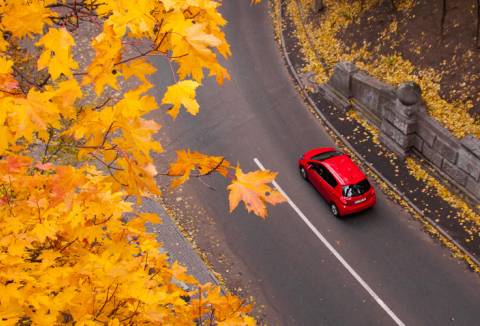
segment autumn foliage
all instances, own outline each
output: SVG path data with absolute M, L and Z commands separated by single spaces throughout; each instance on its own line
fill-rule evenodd
M 171 84 L 163 95 L 162 104 L 168 108 L 165 112 L 175 119 L 182 108 L 194 116 L 200 111 L 195 95 L 206 73 L 220 83 L 229 78 L 228 72 L 217 61 L 218 54 L 228 58 L 230 50 L 222 29 L 226 22 L 218 11 L 219 3 L 212 0 L 108 0 L 96 1 L 15 0 L 0 2 L 0 289 L 0 325 L 52 325 L 56 324 L 85 325 L 151 324 L 168 325 L 199 324 L 237 325 L 254 324 L 255 320 L 247 315 L 250 309 L 241 299 L 225 293 L 211 284 L 200 284 L 177 263 L 169 264 L 166 253 L 161 253 L 155 235 L 145 232 L 145 222 L 160 223 L 157 215 L 137 212 L 129 197 L 138 199 L 161 194 L 154 178 L 158 174 L 151 154 L 164 151 L 158 140 L 153 138 L 161 126 L 144 116 L 160 107 L 151 93 L 156 90 L 147 77 L 155 73 L 150 57 L 154 56 L 174 69 Z M 165 169 L 164 176 L 172 178 L 172 186 L 179 186 L 193 176 L 198 177 L 216 173 L 230 179 L 230 206 L 232 210 L 243 200 L 248 210 L 262 217 L 267 215 L 265 203 L 277 204 L 284 199 L 268 185 L 276 174 L 262 171 L 243 173 L 240 167 L 233 167 L 224 157 L 207 155 L 186 150 L 177 151 L 177 160 Z M 89 48 L 77 48 L 84 25 L 97 29 L 96 36 L 88 41 Z M 78 59 L 90 51 L 93 57 L 85 63 Z M 125 89 L 127 81 L 133 86 Z

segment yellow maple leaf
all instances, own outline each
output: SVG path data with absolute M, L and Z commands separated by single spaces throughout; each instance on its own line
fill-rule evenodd
M 137 59 L 120 65 L 120 68 L 125 79 L 129 79 L 133 76 L 137 77 L 140 81 L 145 83 L 149 83 L 148 78 L 147 80 L 146 75 L 150 75 L 156 72 L 157 69 L 153 66 L 145 59 Z
M 195 116 L 199 111 L 199 105 L 195 98 L 196 94 L 195 92 L 196 88 L 200 86 L 200 83 L 192 80 L 182 80 L 175 84 L 168 87 L 166 91 L 162 100 L 162 104 L 172 104 L 173 106 L 169 109 L 167 113 L 174 119 L 176 118 L 179 112 L 181 106 L 183 105 L 187 111 L 191 114 Z
M 41 242 L 45 241 L 46 238 L 55 239 L 56 239 L 57 236 L 56 236 L 58 229 L 57 225 L 54 222 L 46 220 L 41 223 L 36 224 L 31 233 L 34 236 Z
M 46 87 L 46 91 L 50 92 L 55 95 L 52 97 L 52 101 L 56 104 L 61 111 L 64 118 L 71 119 L 75 117 L 77 112 L 74 107 L 74 104 L 76 100 L 81 98 L 83 94 L 79 85 L 76 79 L 72 78 L 58 83 L 54 89 L 51 85 Z
M 87 69 L 87 73 L 82 81 L 82 85 L 87 85 L 93 82 L 95 93 L 98 95 L 102 94 L 105 86 L 108 85 L 114 89 L 118 89 L 117 78 L 120 75 L 114 65 L 120 60 L 122 46 L 121 39 L 117 36 L 109 25 L 104 25 L 104 30 L 92 42 L 92 47 L 95 51 L 95 57 Z
M 203 56 L 211 56 L 212 52 L 211 48 L 220 46 L 221 42 L 218 38 L 211 34 L 206 33 L 204 24 L 194 24 L 185 30 L 185 39 L 198 55 Z
M 3 91 L 11 92 L 17 88 L 18 88 L 18 83 L 17 81 L 14 77 L 12 73 L 13 72 L 12 68 L 13 64 L 13 61 L 4 56 L 0 56 L 0 89 Z M 6 94 L 4 92 L 0 92 L 0 96 L 2 96 Z M 1 48 L 1 43 L 0 46 Z
M 163 222 L 162 221 L 158 215 L 154 213 L 139 213 L 138 215 L 133 218 L 129 220 L 127 224 L 130 229 L 131 227 L 133 231 L 144 231 L 145 229 L 145 223 L 148 222 L 154 224 L 160 224 Z
M 240 201 L 244 201 L 247 211 L 252 212 L 260 217 L 265 218 L 267 214 L 267 211 L 265 203 L 269 203 L 273 205 L 283 202 L 287 199 L 279 192 L 273 189 L 266 184 L 273 181 L 276 176 L 276 172 L 264 171 L 255 171 L 244 174 L 238 166 L 235 173 L 236 179 L 227 187 L 230 191 L 229 197 L 230 211 L 231 212 L 236 208 Z
M 5 40 L 4 33 L 0 31 L 0 51 L 2 52 L 6 51 L 9 45 L 9 43 Z
M 64 74 L 65 76 L 72 77 L 72 70 L 78 69 L 78 63 L 72 58 L 71 48 L 75 45 L 75 41 L 68 31 L 64 28 L 50 28 L 47 34 L 46 34 L 35 44 L 38 46 L 43 46 L 44 50 L 40 56 L 37 63 L 39 71 L 47 67 L 50 74 L 53 80 L 56 80 L 60 75 Z
M 137 37 L 141 37 L 152 33 L 154 27 L 155 21 L 151 15 L 151 13 L 154 9 L 155 2 L 150 0 L 138 0 L 134 1 L 128 0 L 118 0 L 114 1 L 109 1 L 105 3 L 111 8 L 111 16 L 107 19 L 106 24 L 111 25 L 116 34 L 121 37 L 125 34 L 128 28 L 129 36 Z
M 188 274 L 187 273 L 187 268 L 175 261 L 172 265 L 171 267 L 172 271 L 172 276 L 177 280 L 190 284 L 198 284 L 198 282 L 195 278 Z
M 33 0 L 35 1 L 10 1 L 0 8 L 0 12 L 2 16 L 1 26 L 3 30 L 8 30 L 17 38 L 22 38 L 25 36 L 32 37 L 32 34 L 37 34 L 41 33 L 45 24 L 50 24 L 51 22 L 50 17 L 56 17 L 57 14 L 45 6 L 44 1 Z
M 208 175 L 213 172 L 217 172 L 224 176 L 227 176 L 230 163 L 222 157 L 206 155 L 198 152 L 190 152 L 190 150 L 180 150 L 176 152 L 177 154 L 177 160 L 169 165 L 168 175 L 178 177 L 172 181 L 171 186 L 172 188 L 176 188 L 188 180 L 193 170 L 198 170 L 200 176 Z

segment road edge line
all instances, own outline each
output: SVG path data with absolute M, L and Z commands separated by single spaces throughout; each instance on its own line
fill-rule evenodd
M 377 303 L 395 322 L 399 326 L 406 326 L 387 305 L 374 291 L 359 275 L 350 265 L 310 221 L 279 185 L 274 179 L 272 183 L 275 188 L 285 197 L 288 203 L 303 221 L 317 237 L 337 259 L 343 266 L 354 278 L 370 295 Z M 258 167 L 262 170 L 266 170 L 262 163 L 256 158 L 252 159 Z

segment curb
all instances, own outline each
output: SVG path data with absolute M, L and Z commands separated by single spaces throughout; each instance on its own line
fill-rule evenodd
M 289 55 L 285 45 L 285 41 L 282 27 L 284 19 L 283 6 L 285 0 L 280 0 L 279 12 L 280 24 L 280 29 L 279 33 L 281 45 L 282 53 L 292 74 L 300 88 L 302 94 L 309 104 L 319 116 L 324 124 L 328 127 L 355 156 L 375 174 L 398 196 L 402 198 L 414 212 L 425 220 L 440 233 L 440 234 L 451 242 L 479 268 L 480 268 L 480 261 L 472 255 L 459 243 L 455 240 L 440 226 L 433 220 L 426 216 L 424 216 L 422 210 L 410 200 L 401 192 L 377 169 L 370 162 L 364 161 L 362 156 L 353 146 L 340 132 L 336 130 L 306 91 L 301 79 L 290 61 Z M 299 6 L 298 0 L 295 0 L 297 6 Z M 320 86 L 322 90 L 324 90 L 323 86 Z M 312 41 L 308 38 L 310 43 Z
M 142 205 L 138 208 L 143 212 L 152 212 L 158 214 L 162 220 L 162 224 L 147 224 L 147 230 L 155 234 L 157 240 L 163 243 L 162 249 L 168 254 L 168 259 L 170 263 L 177 261 L 187 268 L 188 274 L 192 275 L 201 283 L 205 283 L 209 282 L 221 287 L 221 284 L 212 271 L 204 262 L 199 255 L 190 241 L 182 234 L 174 220 L 163 206 L 151 198 L 143 198 Z M 183 286 L 187 286 L 182 282 L 178 281 Z

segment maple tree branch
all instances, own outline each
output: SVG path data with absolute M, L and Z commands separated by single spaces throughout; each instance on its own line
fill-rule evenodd
M 66 245 L 58 250 L 61 252 L 62 252 L 78 240 L 78 238 L 75 238 L 75 239 L 66 244 Z
M 4 183 L 1 184 L 1 185 L 5 193 L 6 199 L 7 199 L 7 203 L 9 207 L 10 215 L 14 217 L 13 210 L 10 197 L 9 192 L 6 187 Z
M 246 302 L 244 301 L 246 300 L 242 300 L 234 311 L 231 312 L 230 315 L 231 316 L 235 314 L 240 310 L 242 306 L 244 306 Z M 226 317 L 218 321 L 224 321 L 226 320 L 228 316 L 224 316 Z
M 141 303 L 139 299 L 137 302 L 137 305 L 135 311 L 129 316 L 128 316 L 125 318 L 121 320 L 119 321 L 121 322 L 125 322 L 123 321 L 129 320 L 129 324 L 131 324 L 134 316 L 137 314 L 140 304 Z
M 153 43 L 155 46 L 152 48 L 137 55 L 120 61 L 114 64 L 114 66 L 122 64 L 142 57 L 147 56 L 151 53 L 159 50 L 163 42 L 166 37 L 170 32 L 165 32 L 162 37 L 162 38 L 159 43 L 160 44 L 155 45 L 156 42 L 159 36 L 159 34 L 158 33 Z M 163 23 L 163 18 L 160 24 L 159 31 L 160 34 L 161 27 Z
M 82 145 L 74 144 L 73 147 L 81 149 L 87 149 L 104 150 L 106 151 L 111 150 L 115 150 L 118 146 L 115 144 L 110 147 L 105 148 L 105 147 L 89 145 Z
M 144 271 L 145 271 L 148 265 L 148 252 L 146 252 L 145 259 Z
M 99 225 L 104 224 L 110 220 L 113 216 L 113 214 L 112 214 L 104 220 L 100 222 L 97 223 L 96 220 L 96 216 L 94 219 L 93 224 L 95 225 Z
M 220 168 L 220 167 L 223 163 L 226 160 L 224 159 L 226 158 L 222 157 L 218 164 L 212 168 L 212 169 L 201 175 L 199 176 L 205 176 L 209 175 L 215 171 Z
M 115 316 L 118 310 L 122 307 L 126 305 L 126 301 L 121 301 L 117 304 L 119 305 L 115 305 L 115 296 L 114 299 L 114 307 L 108 316 L 108 318 L 111 318 Z
M 37 199 L 36 203 L 38 216 L 39 222 L 40 223 L 42 223 L 41 212 L 40 205 L 39 207 L 38 201 Z
M 28 78 L 18 69 L 14 66 L 12 66 L 12 71 L 13 69 L 14 73 L 18 75 L 29 84 L 41 90 L 42 90 L 43 86 L 42 87 L 37 83 L 33 81 Z
M 129 186 L 128 185 L 123 183 L 113 174 L 112 170 L 123 171 L 123 169 L 107 165 L 108 164 L 94 154 L 92 153 L 88 153 L 96 159 L 106 167 L 108 172 L 113 179 L 121 185 L 125 187 Z
M 12 95 L 19 95 L 24 94 L 26 93 L 20 92 L 13 92 L 1 89 L 0 88 L 0 92 L 6 93 Z
M 95 110 L 98 110 L 104 107 L 112 98 L 110 97 L 108 97 L 102 104 L 95 106 Z
M 116 286 L 111 295 L 110 298 L 108 297 L 110 286 L 109 286 L 107 290 L 107 294 L 104 302 L 102 306 L 98 312 L 97 312 L 95 316 L 95 321 L 99 317 L 106 305 L 114 296 L 118 288 L 119 284 L 118 282 L 116 285 Z
M 101 146 L 103 148 L 105 144 L 109 133 L 110 133 L 115 122 L 116 121 L 112 121 L 107 130 L 105 134 L 104 135 Z
M 202 310 L 201 308 L 202 302 L 202 289 L 200 285 L 199 290 L 199 308 L 198 315 L 199 313 L 198 321 L 198 325 L 201 325 L 202 323 L 202 318 L 201 314 Z
M 112 163 L 108 164 L 105 162 L 100 158 L 93 153 L 89 153 L 89 155 L 93 156 L 93 158 L 97 159 L 97 160 L 110 170 L 123 171 L 123 169 L 121 168 L 114 167 L 110 165 Z
M 119 157 L 119 155 L 118 151 L 116 151 L 116 155 L 114 159 L 109 163 L 107 167 L 110 168 L 114 169 L 118 169 L 119 168 L 113 167 L 113 165 Z
M 214 314 L 215 308 L 213 307 L 211 307 L 210 318 L 210 326 L 214 325 Z
M 212 168 L 206 172 L 205 173 L 191 174 L 190 177 L 194 177 L 198 178 L 212 174 L 214 172 L 219 169 L 225 160 L 225 159 L 223 156 L 220 161 Z M 156 173 L 159 175 L 174 177 L 181 177 L 185 175 L 183 174 L 172 174 L 169 172 L 165 173 Z
M 161 33 L 161 29 L 162 27 L 164 22 L 164 18 L 163 17 L 158 25 L 158 30 L 155 38 L 153 43 L 156 44 L 159 36 Z M 163 39 L 165 36 L 164 34 Z
M 149 280 L 153 280 L 154 277 L 159 274 L 159 271 L 155 271 L 157 272 L 153 273 L 149 279 Z
M 62 148 L 62 147 L 64 143 L 63 139 L 60 139 L 60 143 L 55 151 L 49 156 L 47 160 L 43 161 L 42 159 L 42 163 L 45 163 L 43 164 L 50 162 L 51 159 L 57 154 L 59 153 Z
M 37 85 L 41 88 L 42 88 L 47 84 L 51 77 L 51 76 L 49 73 L 46 78 L 39 84 Z
M 42 163 L 45 163 L 46 155 L 47 157 L 49 147 L 53 136 L 53 132 L 50 128 L 49 133 L 49 137 L 47 141 L 42 159 Z

